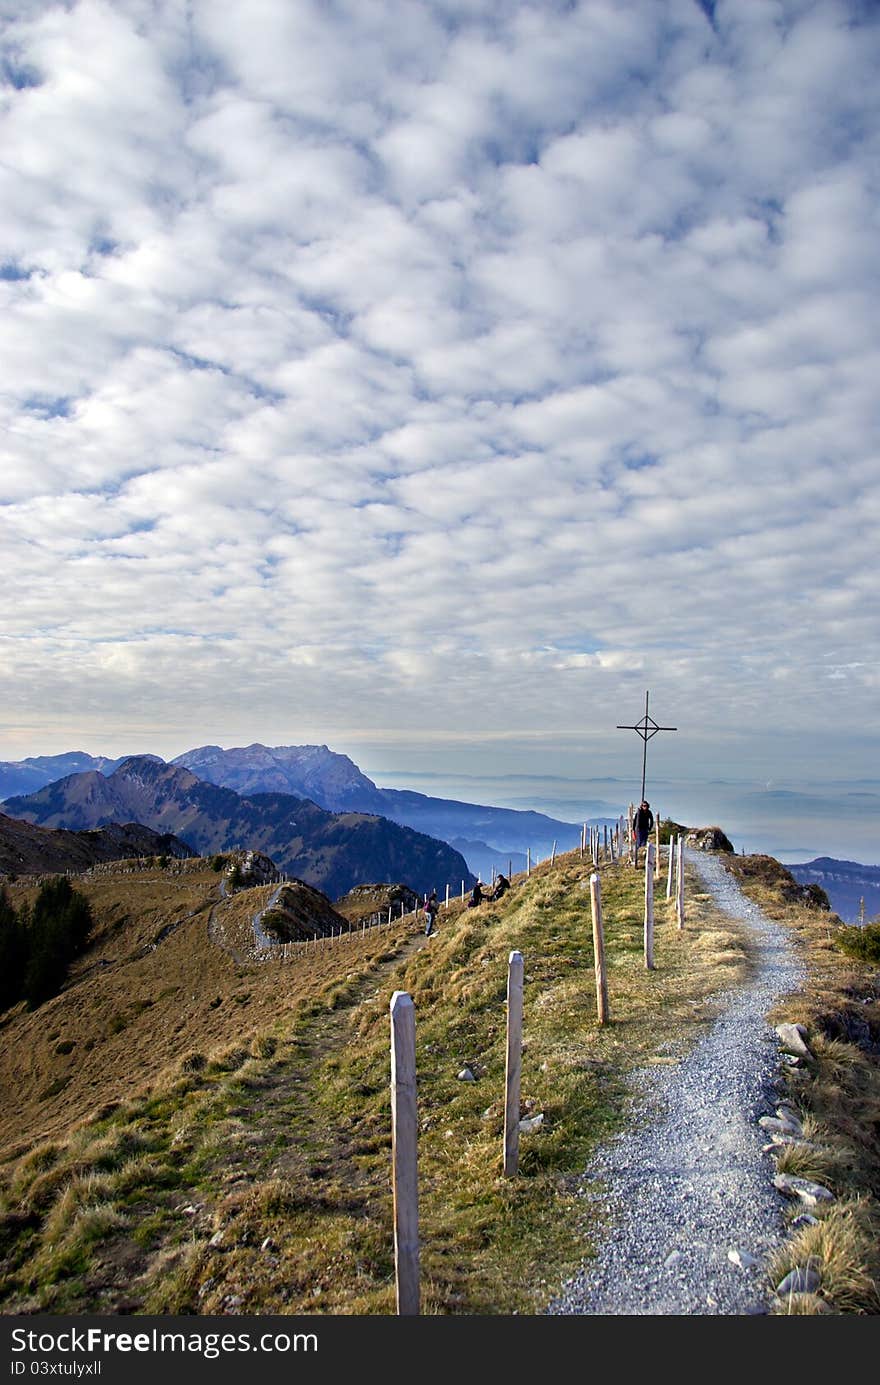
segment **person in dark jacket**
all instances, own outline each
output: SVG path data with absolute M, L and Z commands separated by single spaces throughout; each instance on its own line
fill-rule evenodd
M 509 888 L 510 884 L 508 880 L 503 874 L 499 874 L 496 879 L 495 885 L 492 897 L 494 901 L 500 899 Z
M 478 907 L 483 901 L 482 885 L 480 880 L 478 879 L 475 884 L 467 904 L 468 908 Z
M 654 826 L 654 815 L 647 800 L 643 799 L 633 818 L 634 864 L 637 869 L 639 848 L 647 845 L 650 833 Z
M 430 895 L 426 900 L 424 906 L 424 912 L 426 921 L 425 936 L 431 936 L 434 931 L 434 924 L 439 908 L 439 902 L 437 896 L 436 891 L 432 891 Z

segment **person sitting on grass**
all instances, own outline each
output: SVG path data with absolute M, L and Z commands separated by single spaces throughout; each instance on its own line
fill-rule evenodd
M 478 907 L 483 902 L 483 894 L 481 880 L 477 879 L 467 903 L 468 908 Z
M 496 879 L 494 890 L 492 896 L 493 900 L 499 900 L 510 887 L 510 881 L 500 872 Z

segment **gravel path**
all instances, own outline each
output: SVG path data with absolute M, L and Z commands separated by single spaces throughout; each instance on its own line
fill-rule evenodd
M 587 1263 L 546 1310 L 550 1314 L 654 1315 L 741 1315 L 767 1312 L 770 1296 L 762 1261 L 783 1238 L 782 1198 L 772 1184 L 774 1169 L 770 1156 L 761 1152 L 766 1139 L 756 1119 L 774 1109 L 779 1062 L 779 1042 L 764 1017 L 776 1000 L 800 986 L 805 972 L 784 931 L 749 901 L 715 855 L 692 850 L 686 854 L 723 911 L 747 924 L 753 936 L 757 966 L 743 988 L 720 997 L 721 1014 L 690 1056 L 673 1068 L 651 1068 L 637 1074 L 638 1089 L 647 1101 L 638 1126 L 601 1149 L 586 1171 L 582 1194 L 613 1217 L 613 1228 L 595 1260 Z M 739 1251 L 741 1264 L 729 1258 Z M 596 1179 L 605 1191 L 595 1192 Z

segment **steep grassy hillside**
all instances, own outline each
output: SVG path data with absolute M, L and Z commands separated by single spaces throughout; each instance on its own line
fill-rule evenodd
M 383 944 L 376 935 L 352 942 L 345 953 L 325 947 L 291 961 L 254 963 L 252 915 L 269 901 L 274 889 L 266 885 L 221 899 L 220 876 L 207 860 L 142 868 L 134 861 L 75 878 L 75 885 L 91 902 L 96 925 L 89 951 L 74 964 L 71 977 L 61 994 L 29 1014 L 20 1006 L 0 1019 L 0 1149 L 64 1133 L 92 1110 L 146 1087 L 189 1052 L 248 1042 L 294 1013 L 316 986 L 345 977 L 353 955 L 371 957 Z M 14 905 L 33 898 L 36 886 L 20 880 L 8 890 Z

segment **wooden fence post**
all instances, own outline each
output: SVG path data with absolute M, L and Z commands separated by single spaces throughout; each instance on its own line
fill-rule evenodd
M 677 878 L 676 905 L 677 925 L 679 929 L 684 929 L 684 890 L 683 867 L 683 837 L 680 833 L 677 844 Z
M 667 900 L 671 899 L 672 895 L 674 852 L 674 840 L 670 832 L 668 847 L 668 865 L 666 895 Z
M 557 841 L 554 839 L 551 855 L 550 861 L 551 867 L 555 861 L 555 857 L 557 845 Z
M 653 947 L 654 919 L 654 861 L 655 847 L 653 842 L 648 842 L 646 849 L 645 874 L 644 952 L 645 965 L 648 970 L 654 970 Z
M 526 874 L 528 878 L 531 873 L 531 851 L 530 847 L 527 847 L 527 855 Z
M 509 956 L 507 995 L 507 1030 L 503 1171 L 505 1176 L 514 1176 L 518 1171 L 521 1073 L 524 960 L 521 952 L 513 950 Z
M 608 1021 L 608 1002 L 604 947 L 604 937 L 601 908 L 601 891 L 599 875 L 594 873 L 590 877 L 590 887 L 597 1007 L 598 1021 L 600 1025 Z
M 448 911 L 450 900 L 450 887 L 448 882 L 446 886 L 445 906 Z
M 655 817 L 655 880 L 660 878 L 660 822 L 659 813 Z
M 415 1012 L 411 996 L 407 992 L 395 991 L 390 1001 L 391 1035 L 392 1165 L 396 1298 L 398 1315 L 418 1315 L 420 1311 L 420 1277 L 418 1223 L 417 1139 L 418 1129 L 416 1091 L 415 1038 Z

